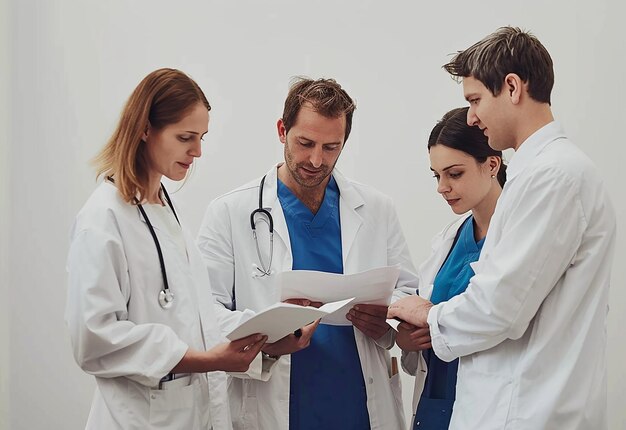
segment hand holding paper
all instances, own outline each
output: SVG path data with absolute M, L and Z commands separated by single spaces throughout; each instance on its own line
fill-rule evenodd
M 398 318 L 417 327 L 428 327 L 427 319 L 429 311 L 433 304 L 428 300 L 416 295 L 412 295 L 401 299 L 389 306 L 387 318 Z
M 281 300 L 305 297 L 310 300 L 326 303 L 345 299 L 349 297 L 354 297 L 354 303 L 345 307 L 339 311 L 323 318 L 322 323 L 338 325 L 348 325 L 352 323 L 345 317 L 353 304 L 371 304 L 388 306 L 400 272 L 399 266 L 390 266 L 388 267 L 381 267 L 359 273 L 347 275 L 321 272 L 300 270 L 283 272 L 277 275 L 277 284 L 281 291 Z
M 352 301 L 355 298 L 351 298 L 337 302 L 328 303 L 318 308 L 307 306 L 306 307 L 288 303 L 277 303 L 265 310 L 258 313 L 242 323 L 226 336 L 229 340 L 235 340 L 256 333 L 264 334 L 268 336 L 267 342 L 272 343 L 279 340 L 314 321 L 337 311 Z
M 390 328 L 386 321 L 387 311 L 388 307 L 384 305 L 358 304 L 351 309 L 347 315 L 347 319 L 357 328 L 367 336 L 376 340 L 383 336 Z

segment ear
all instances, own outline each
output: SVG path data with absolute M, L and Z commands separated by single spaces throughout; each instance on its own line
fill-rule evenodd
M 504 83 L 503 91 L 506 91 L 512 103 L 516 105 L 520 102 L 525 87 L 524 83 L 518 75 L 514 73 L 510 73 L 505 76 Z
M 286 129 L 283 121 L 281 117 L 277 122 L 277 128 L 279 139 L 284 145 L 286 142 Z
M 147 142 L 149 134 L 150 134 L 151 126 L 149 122 L 148 123 L 146 126 L 142 135 L 142 140 L 145 142 Z
M 499 170 L 501 163 L 501 158 L 497 156 L 489 156 L 487 160 L 486 161 L 488 164 L 490 174 L 495 175 L 499 172 Z

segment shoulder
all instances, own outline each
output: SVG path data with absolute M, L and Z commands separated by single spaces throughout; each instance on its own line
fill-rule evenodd
M 225 207 L 245 202 L 246 204 L 252 198 L 258 198 L 258 194 L 260 186 L 260 182 L 261 178 L 257 178 L 239 187 L 221 195 L 212 200 L 209 204 L 209 207 Z
M 596 167 L 589 157 L 578 147 L 567 138 L 562 138 L 554 141 L 538 154 L 533 162 L 528 169 L 528 174 L 539 181 L 543 178 L 555 182 L 555 186 L 562 182 L 562 186 L 579 186 L 588 181 L 594 182 L 599 180 L 599 174 Z
M 333 174 L 340 190 L 341 195 L 347 198 L 358 196 L 366 203 L 384 204 L 385 207 L 394 206 L 392 198 L 386 194 L 369 185 L 351 179 L 344 176 L 339 172 L 335 170 Z
M 471 212 L 466 214 L 458 217 L 443 228 L 440 232 L 435 235 L 431 241 L 433 248 L 436 248 L 441 242 L 449 240 L 453 240 L 457 234 L 459 230 L 464 224 L 471 216 Z
M 128 218 L 137 216 L 136 208 L 132 205 L 124 201 L 115 186 L 107 182 L 102 182 L 94 191 L 76 216 L 73 229 L 73 235 L 86 231 L 103 232 L 119 232 L 123 220 Z

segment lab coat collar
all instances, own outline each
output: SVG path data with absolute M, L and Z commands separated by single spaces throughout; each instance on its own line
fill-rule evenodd
M 351 183 L 335 168 L 332 173 L 340 192 L 340 197 L 347 205 L 350 209 L 354 210 L 365 204 L 362 197 Z M 280 203 L 278 199 L 277 188 L 277 169 L 283 164 L 282 162 L 273 166 L 266 174 L 266 178 L 264 183 L 263 200 L 263 205 L 265 209 L 271 211 L 280 207 Z M 258 182 L 260 183 L 260 178 Z
M 536 131 L 525 140 L 518 148 L 510 162 L 507 168 L 507 181 L 512 179 L 516 176 L 528 166 L 536 156 L 540 153 L 553 141 L 562 138 L 567 138 L 560 124 L 556 121 L 552 121 Z
M 363 206 L 365 202 L 356 188 L 335 168 L 332 173 L 340 192 L 340 211 L 342 246 L 342 252 L 344 261 L 344 265 L 352 245 L 363 222 L 361 216 L 357 213 L 357 209 Z M 274 220 L 274 231 L 281 238 L 289 250 L 290 248 L 290 241 L 285 218 L 277 193 L 277 169 L 284 163 L 278 163 L 269 170 L 266 174 L 263 193 L 263 205 L 266 210 L 270 211 Z

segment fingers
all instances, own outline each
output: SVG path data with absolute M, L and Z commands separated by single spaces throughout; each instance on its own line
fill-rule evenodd
M 384 314 L 381 315 L 380 311 L 374 311 L 377 315 L 375 316 L 369 313 L 361 312 L 355 305 L 346 316 L 348 320 L 352 322 L 352 324 L 365 334 L 374 339 L 378 339 L 388 331 L 391 327 L 386 323 L 386 319 Z M 357 305 L 359 309 L 363 309 L 361 305 Z
M 249 361 L 252 361 L 261 350 L 265 344 L 266 339 L 267 341 L 267 336 L 263 336 L 261 339 L 251 344 L 246 345 L 243 349 L 244 352 L 246 352 L 249 358 Z
M 359 312 L 373 316 L 378 318 L 387 319 L 387 314 L 388 306 L 384 305 L 362 304 L 357 304 L 352 309 Z
M 302 306 L 310 306 L 311 304 L 311 300 L 304 298 L 290 298 L 292 299 L 288 299 L 284 300 L 284 303 L 288 303 L 297 305 Z
M 268 337 L 257 333 L 240 339 L 235 340 L 230 343 L 236 351 L 246 351 L 252 347 L 254 344 L 263 341 L 263 344 Z
M 400 330 L 411 331 L 411 332 L 417 329 L 417 327 L 413 325 L 406 322 L 402 322 L 398 325 L 398 329 Z

